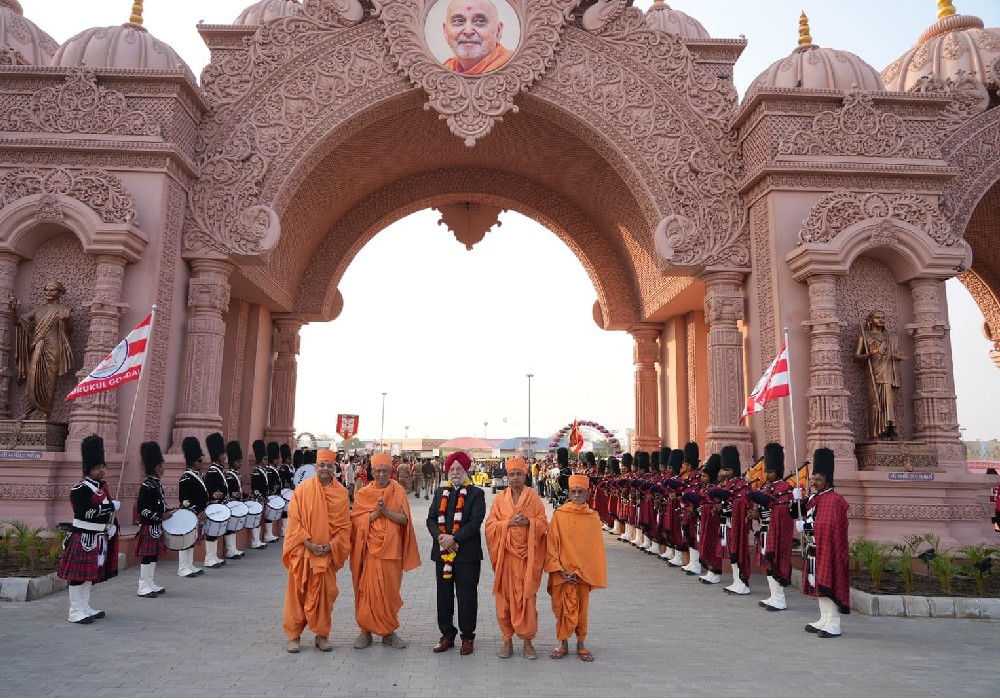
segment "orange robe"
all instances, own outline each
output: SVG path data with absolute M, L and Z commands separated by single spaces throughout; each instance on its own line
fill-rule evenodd
M 544 505 L 535 490 L 526 487 L 522 491 L 515 506 L 510 488 L 501 491 L 493 501 L 485 526 L 485 537 L 495 577 L 494 589 L 497 619 L 505 641 L 509 641 L 515 632 L 522 640 L 532 640 L 536 635 L 538 622 L 536 599 L 546 555 L 547 518 Z M 508 522 L 514 514 L 521 514 L 531 522 L 528 526 L 509 527 Z
M 547 554 L 544 570 L 550 574 L 547 589 L 551 596 L 553 609 L 556 619 L 556 634 L 559 641 L 568 640 L 574 630 L 581 645 L 587 636 L 588 624 L 589 594 L 591 590 L 605 588 L 607 584 L 607 569 L 604 542 L 599 515 L 590 507 L 567 502 L 554 512 L 547 532 Z M 573 584 L 564 582 L 559 571 L 578 574 L 579 583 Z
M 445 67 L 455 72 L 467 75 L 477 75 L 487 73 L 497 69 L 504 65 L 513 55 L 513 51 L 505 47 L 499 43 L 496 48 L 488 55 L 482 59 L 474 66 L 468 70 L 464 69 L 462 64 L 458 58 L 454 57 L 447 59 L 444 63 Z
M 387 636 L 399 628 L 398 614 L 403 604 L 401 589 L 403 572 L 420 567 L 420 558 L 406 491 L 398 482 L 390 481 L 386 488 L 380 490 L 374 482 L 356 492 L 352 516 L 352 531 L 350 564 L 355 595 L 356 622 L 362 631 Z M 383 499 L 386 509 L 406 513 L 407 525 L 397 525 L 384 516 L 371 520 L 371 514 L 377 507 L 379 498 Z
M 288 572 L 284 606 L 283 628 L 288 639 L 297 639 L 307 625 L 318 636 L 328 637 L 331 631 L 333 606 L 339 594 L 335 573 L 345 564 L 350 552 L 350 523 L 348 493 L 344 487 L 335 479 L 325 488 L 315 476 L 306 480 L 295 489 L 295 494 L 288 506 L 287 529 L 284 536 L 282 560 Z M 315 544 L 330 544 L 331 552 L 324 556 L 315 556 L 302 545 L 308 539 Z

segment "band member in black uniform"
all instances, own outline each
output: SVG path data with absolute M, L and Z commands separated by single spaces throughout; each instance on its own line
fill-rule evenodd
M 281 483 L 281 479 L 278 467 L 280 455 L 279 443 L 272 441 L 267 443 L 266 449 L 267 457 L 267 463 L 265 467 L 268 485 L 268 496 L 280 495 Z M 274 533 L 274 520 L 265 520 L 265 534 L 264 539 L 265 543 L 276 542 L 278 538 Z
M 93 583 L 99 583 L 117 575 L 118 549 L 117 527 L 113 515 L 120 507 L 120 502 L 110 500 L 110 490 L 104 479 L 106 468 L 103 439 L 95 434 L 82 439 L 81 446 L 84 478 L 69 491 L 74 514 L 71 530 L 64 542 L 57 575 L 69 583 L 69 623 L 88 624 L 105 617 L 104 612 L 90 607 L 89 600 Z
M 211 462 L 204 476 L 205 485 L 210 495 L 210 503 L 217 504 L 225 503 L 227 499 L 228 489 L 224 466 L 225 444 L 223 436 L 219 433 L 211 433 L 206 438 L 206 446 Z M 205 568 L 218 568 L 226 564 L 226 561 L 218 556 L 218 536 L 205 536 Z
M 139 489 L 136 507 L 139 517 L 140 527 L 136 541 L 135 555 L 141 559 L 138 596 L 146 598 L 154 598 L 165 593 L 165 588 L 158 586 L 153 579 L 158 557 L 166 552 L 165 539 L 162 529 L 163 520 L 169 516 L 161 483 L 161 479 L 164 469 L 161 449 L 157 442 L 151 441 L 140 444 L 140 454 L 146 477 Z
M 251 488 L 252 498 L 263 505 L 267 501 L 270 491 L 267 472 L 264 462 L 266 458 L 266 446 L 263 440 L 257 440 L 252 443 L 255 462 L 255 467 L 251 474 Z M 267 544 L 260 539 L 260 526 L 251 531 L 251 549 L 265 549 Z M 265 528 L 271 528 L 268 523 Z
M 290 447 L 287 443 L 280 444 L 280 451 L 281 463 L 278 468 L 279 478 L 279 495 L 281 490 L 294 488 L 293 478 L 294 472 L 292 465 L 292 453 Z M 282 512 L 282 533 L 286 532 L 288 513 L 286 501 L 285 507 Z
M 231 441 L 226 445 L 227 467 L 225 474 L 228 497 L 230 501 L 242 501 L 247 499 L 243 493 L 241 477 L 240 475 L 243 457 L 241 447 L 238 441 Z M 244 552 L 238 549 L 236 540 L 237 532 L 228 532 L 225 536 L 225 555 L 227 559 L 239 559 L 245 556 Z
M 201 524 L 205 518 L 205 509 L 209 502 L 209 493 L 201 473 L 204 454 L 197 438 L 189 435 L 182 440 L 182 449 L 187 467 L 186 471 L 180 477 L 178 490 L 181 507 L 191 510 L 198 518 L 200 531 Z M 205 573 L 194 565 L 194 545 L 178 553 L 178 576 L 190 578 Z M 199 533 L 198 541 L 202 540 Z

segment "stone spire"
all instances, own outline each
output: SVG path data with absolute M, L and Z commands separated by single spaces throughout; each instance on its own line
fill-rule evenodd
M 813 42 L 810 32 L 809 21 L 804 11 L 802 11 L 799 20 L 799 38 L 798 45 L 801 46 L 811 45 Z

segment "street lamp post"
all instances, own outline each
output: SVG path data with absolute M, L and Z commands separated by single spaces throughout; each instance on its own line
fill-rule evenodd
M 487 437 L 487 430 L 488 422 L 486 421 L 483 422 L 484 428 L 484 439 L 488 438 Z
M 385 398 L 388 392 L 382 392 L 382 403 L 381 422 L 380 433 L 379 450 L 382 451 L 384 450 L 384 426 L 385 404 Z
M 404 429 L 404 438 L 408 438 L 408 430 L 409 426 L 405 424 Z
M 533 457 L 533 443 L 531 429 L 531 380 L 534 375 L 529 372 L 526 376 L 528 380 L 528 422 L 527 420 L 528 428 L 528 456 L 529 458 Z

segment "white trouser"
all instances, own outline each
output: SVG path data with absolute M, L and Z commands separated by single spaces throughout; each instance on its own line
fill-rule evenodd
M 742 581 L 740 577 L 741 570 L 738 563 L 732 563 L 733 581 L 731 585 L 726 587 L 726 590 L 739 594 L 748 594 L 750 590 L 749 586 Z
M 825 616 L 826 620 L 821 629 L 822 632 L 837 636 L 841 634 L 841 618 L 839 609 L 835 601 L 826 597 L 819 597 L 819 603 L 821 611 L 821 616 Z
M 689 561 L 687 565 L 683 567 L 684 570 L 699 575 L 702 573 L 702 568 L 700 562 L 700 556 L 698 550 L 694 548 L 689 548 Z

